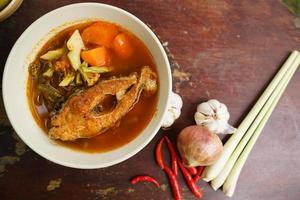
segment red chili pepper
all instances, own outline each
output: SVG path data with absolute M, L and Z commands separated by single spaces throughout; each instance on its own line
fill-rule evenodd
M 177 178 L 170 168 L 166 166 L 165 166 L 164 170 L 167 174 L 170 182 L 171 184 L 172 189 L 174 198 L 176 200 L 181 200 L 181 195 L 179 186 Z
M 187 167 L 188 170 L 191 175 L 196 175 L 197 174 L 197 170 L 196 167 Z
M 171 155 L 171 164 L 174 175 L 177 176 L 178 174 L 177 156 L 176 153 L 175 149 L 172 143 L 167 136 L 164 136 L 165 140 L 166 140 L 169 151 Z
M 162 145 L 165 139 L 163 138 L 161 138 L 157 145 L 156 150 L 156 159 L 157 163 L 161 169 L 164 169 L 165 165 L 162 158 L 162 152 L 161 154 Z
M 194 177 L 194 182 L 196 182 L 200 179 L 205 168 L 204 166 L 199 166 L 197 170 L 197 173 Z
M 131 184 L 135 184 L 139 182 L 150 182 L 154 184 L 158 187 L 160 187 L 160 185 L 157 180 L 150 176 L 146 175 L 140 175 L 138 176 L 137 176 L 132 179 L 131 180 Z
M 193 180 L 187 169 L 186 169 L 181 161 L 181 160 L 178 159 L 178 163 L 181 170 L 189 187 L 193 193 L 197 198 L 201 198 L 202 197 L 202 193 L 198 190 L 197 186 Z

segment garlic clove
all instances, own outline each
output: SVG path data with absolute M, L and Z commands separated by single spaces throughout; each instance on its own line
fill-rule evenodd
M 169 108 L 168 111 L 170 114 L 171 112 L 174 120 L 175 120 L 180 116 L 181 112 L 181 111 L 173 107 L 171 108 Z
M 223 134 L 233 134 L 236 130 L 236 128 L 235 128 L 229 124 L 227 123 L 226 122 L 226 127 L 222 133 Z
M 206 127 L 212 132 L 218 134 L 230 134 L 234 132 L 235 128 L 228 124 L 228 121 L 230 117 L 230 115 L 226 106 L 226 105 L 214 99 L 213 99 L 206 102 L 202 103 L 197 106 L 197 111 L 194 116 L 197 125 L 201 125 Z
M 181 97 L 177 94 L 173 92 L 171 92 L 171 95 L 168 103 L 168 107 L 167 111 L 163 117 L 162 128 L 167 128 L 169 127 L 173 124 L 176 119 L 178 119 L 181 113 L 181 109 L 183 104 Z
M 205 103 L 202 103 L 197 106 L 197 112 L 199 112 L 205 115 L 213 115 L 215 114 L 213 109 L 211 107 L 208 102 L 203 102 Z
M 220 102 L 219 101 L 215 99 L 212 99 L 206 102 L 211 106 L 211 108 L 214 110 L 216 110 L 220 108 Z
M 172 107 L 176 107 L 174 108 L 180 109 L 182 108 L 183 102 L 180 96 L 177 94 L 173 92 L 171 92 L 170 100 L 169 101 L 169 105 Z
M 173 113 L 168 111 L 168 112 L 165 113 L 163 120 L 162 126 L 163 128 L 167 128 L 171 126 L 172 126 L 172 125 L 174 122 L 174 115 Z
M 228 122 L 230 115 L 229 117 L 229 113 L 227 109 L 226 105 L 221 103 L 220 106 L 220 108 L 216 110 L 218 118 L 221 119 L 227 120 Z
M 212 123 L 210 122 L 215 121 L 209 116 L 203 115 L 202 113 L 198 112 L 196 112 L 194 116 L 194 118 L 196 122 L 197 125 L 203 125 L 208 123 Z

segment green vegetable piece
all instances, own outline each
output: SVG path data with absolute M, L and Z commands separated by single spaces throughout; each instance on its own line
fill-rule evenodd
M 86 83 L 87 81 L 88 86 L 91 86 L 95 84 L 98 80 L 100 76 L 100 75 L 101 74 L 97 73 L 84 72 L 83 68 L 87 68 L 88 64 L 85 62 L 84 62 L 80 65 L 79 69 L 78 69 L 83 78 Z
M 67 49 L 64 47 L 54 50 L 51 50 L 39 57 L 42 59 L 45 60 L 50 60 L 50 61 L 58 59 L 65 53 L 66 53 Z
M 103 66 L 99 67 L 95 66 L 90 66 L 92 67 L 82 67 L 82 69 L 84 72 L 95 73 L 106 73 L 112 71 L 111 67 Z
M 76 84 L 77 85 L 82 85 L 83 82 L 82 81 L 80 72 L 77 72 L 76 75 L 76 82 L 75 80 Z
M 70 74 L 66 74 L 64 78 L 59 84 L 59 86 L 63 87 L 67 86 L 75 79 L 75 75 L 72 73 L 68 73 Z
M 42 92 L 44 96 L 52 102 L 54 102 L 59 101 L 62 97 L 62 96 L 58 90 L 53 87 L 49 84 L 38 84 L 38 90 Z
M 29 66 L 29 72 L 34 78 L 38 78 L 40 71 L 41 65 L 40 67 L 40 62 L 34 61 L 36 62 L 31 63 Z
M 6 6 L 11 0 L 0 0 L 0 10 L 4 9 Z
M 48 68 L 43 74 L 43 76 L 48 77 L 52 77 L 53 75 L 54 70 L 52 68 Z
M 288 8 L 288 9 L 297 15 L 300 16 L 300 0 L 282 0 L 282 1 Z
M 67 55 L 71 63 L 71 64 L 75 71 L 78 70 L 79 66 L 81 65 L 80 54 L 81 50 L 86 48 L 85 47 L 83 41 L 78 30 L 75 30 L 73 34 L 72 34 L 70 38 L 67 42 L 67 47 L 70 51 Z

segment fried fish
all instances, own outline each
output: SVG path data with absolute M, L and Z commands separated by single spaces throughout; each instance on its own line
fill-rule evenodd
M 101 81 L 94 86 L 84 91 L 70 97 L 61 110 L 51 118 L 51 126 L 49 133 L 50 138 L 63 140 L 64 141 L 70 141 L 82 138 L 90 138 L 96 136 L 117 125 L 120 120 L 130 111 L 139 99 L 142 89 L 149 94 L 154 94 L 157 90 L 157 77 L 156 73 L 152 71 L 150 67 L 145 66 L 142 69 L 140 74 L 135 73 L 131 75 L 123 77 L 110 79 Z M 95 111 L 95 107 L 100 107 L 104 104 L 105 98 L 110 95 L 115 96 L 116 101 L 115 105 L 111 110 L 103 112 L 99 111 Z

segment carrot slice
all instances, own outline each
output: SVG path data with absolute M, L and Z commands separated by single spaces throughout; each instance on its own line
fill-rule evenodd
M 108 48 L 110 48 L 114 39 L 117 35 L 118 34 L 118 30 L 116 26 L 113 24 L 102 22 L 96 22 L 84 29 L 81 35 L 83 40 L 86 44 L 91 44 L 102 45 Z
M 113 42 L 113 48 L 116 53 L 123 58 L 129 58 L 133 53 L 134 49 L 132 44 L 128 35 L 124 33 L 119 33 L 115 38 Z
M 98 66 L 109 65 L 110 63 L 110 56 L 109 52 L 106 47 L 100 47 L 89 50 L 83 51 L 81 53 L 81 57 L 84 61 L 93 66 Z

